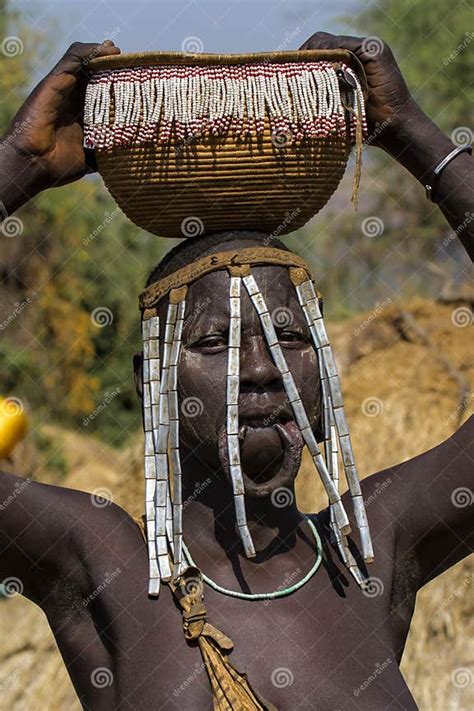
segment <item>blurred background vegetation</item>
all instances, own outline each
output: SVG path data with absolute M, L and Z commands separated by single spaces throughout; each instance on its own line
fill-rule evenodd
M 143 448 L 140 413 L 134 390 L 130 358 L 140 347 L 138 295 L 151 268 L 176 241 L 160 239 L 137 229 L 120 212 L 96 175 L 75 184 L 46 192 L 18 212 L 23 232 L 14 238 L 0 234 L 0 395 L 20 398 L 30 417 L 30 434 L 0 466 L 19 474 L 111 498 L 137 516 L 143 507 Z M 360 472 L 365 476 L 422 453 L 448 437 L 468 414 L 474 390 L 474 363 L 468 334 L 474 303 L 467 256 L 436 207 L 426 201 L 422 187 L 380 149 L 366 147 L 358 212 L 350 206 L 353 165 L 349 166 L 336 194 L 320 214 L 284 241 L 311 262 L 326 302 L 331 340 L 342 372 L 345 403 Z M 116 23 L 122 50 L 177 49 L 186 33 L 204 38 L 206 51 L 249 51 L 300 46 L 317 29 L 380 38 L 389 43 L 421 108 L 450 136 L 473 137 L 474 30 L 471 0 L 378 0 L 369 4 L 359 0 L 252 0 L 200 0 L 180 10 L 180 0 L 100 3 L 93 0 L 31 0 L 33 9 L 25 10 L 28 0 L 0 1 L 0 136 L 33 85 L 73 40 L 100 41 Z M 401 668 L 421 711 L 474 708 L 474 685 L 454 683 L 458 676 L 472 680 L 473 568 L 468 558 L 431 582 L 417 596 L 416 609 Z M 79 709 L 79 704 L 43 612 L 20 595 L 1 603 L 0 708 L 28 711 Z M 297 499 L 303 511 L 316 511 L 326 502 L 316 486 L 313 469 L 304 463 L 297 482 Z M 3 42 L 9 35 L 22 41 L 21 51 L 9 57 Z M 372 236 L 363 229 L 364 220 L 375 220 L 377 228 Z M 98 325 L 97 308 L 105 316 L 103 328 Z M 457 312 L 464 322 L 452 320 Z
M 11 238 L 0 236 L 0 325 L 20 310 L 0 331 L 0 394 L 20 397 L 36 419 L 79 428 L 119 447 L 141 426 L 132 378 L 131 357 L 140 346 L 137 297 L 151 268 L 175 242 L 161 240 L 136 228 L 121 214 L 97 176 L 90 176 L 81 182 L 44 193 L 17 213 L 23 224 L 22 236 Z M 365 148 L 359 211 L 348 207 L 352 176 L 351 166 L 330 204 L 304 228 L 287 238 L 288 243 L 312 262 L 326 300 L 326 312 L 333 321 L 366 310 L 389 298 L 435 297 L 448 288 L 461 288 L 466 276 L 466 256 L 437 208 L 426 201 L 423 190 L 409 174 L 377 148 Z M 405 0 L 381 0 L 344 19 L 350 34 L 379 36 L 391 45 L 410 88 L 424 110 L 448 133 L 473 124 L 473 45 L 466 39 L 472 26 L 472 8 L 464 2 L 448 8 L 443 0 L 424 2 Z M 37 32 L 7 0 L 0 0 L 0 36 L 21 36 L 24 51 L 12 57 L 0 52 L 0 135 L 31 88 L 39 51 L 43 56 L 55 46 L 54 33 Z M 364 218 L 377 215 L 383 222 L 383 234 L 366 236 L 361 228 Z M 98 327 L 90 315 L 98 308 L 108 309 L 112 316 L 107 326 Z M 453 61 L 447 59 L 459 47 L 463 47 Z M 107 416 L 101 413 L 104 402 L 107 406 Z

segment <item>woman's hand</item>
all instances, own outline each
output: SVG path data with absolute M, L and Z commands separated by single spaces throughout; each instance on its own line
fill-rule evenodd
M 456 146 L 423 111 L 410 93 L 391 50 L 379 37 L 360 38 L 348 36 L 337 36 L 322 32 L 316 32 L 299 49 L 331 49 L 342 48 L 352 51 L 363 64 L 367 78 L 369 94 L 366 104 L 366 111 L 369 135 L 365 142 L 380 147 L 392 156 L 412 174 L 423 186 L 433 185 L 434 169 Z M 459 155 L 444 168 L 437 182 L 434 198 L 453 230 L 452 238 L 457 236 L 470 256 L 474 260 L 474 161 L 472 157 L 464 153 Z
M 331 49 L 342 48 L 352 51 L 363 65 L 367 78 L 369 93 L 366 108 L 370 144 L 389 150 L 393 143 L 394 137 L 404 121 L 420 110 L 410 93 L 391 50 L 380 38 L 376 37 L 361 38 L 349 36 L 338 36 L 322 32 L 317 32 L 308 39 L 299 49 Z
M 120 50 L 110 39 L 100 43 L 73 43 L 51 71 L 35 88 L 14 117 L 1 143 L 3 158 L 1 167 L 4 174 L 12 173 L 12 180 L 21 172 L 24 176 L 21 181 L 23 185 L 31 184 L 33 193 L 54 186 L 64 185 L 80 178 L 87 172 L 91 172 L 83 147 L 83 110 L 87 78 L 87 66 L 90 60 L 96 57 L 118 54 Z M 17 201 L 13 200 L 13 210 L 18 207 Z

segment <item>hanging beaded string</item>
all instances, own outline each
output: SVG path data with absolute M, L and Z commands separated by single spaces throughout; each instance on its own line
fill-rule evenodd
M 338 488 L 338 460 L 333 457 L 331 418 L 331 407 L 327 379 L 327 375 L 321 355 L 320 349 L 316 351 L 318 359 L 318 366 L 322 398 L 322 427 L 324 442 L 324 451 L 326 466 L 337 490 Z M 335 530 L 337 526 L 333 507 L 330 503 L 330 522 L 332 535 L 335 537 Z M 311 324 L 308 324 L 310 330 L 315 327 Z
M 103 70 L 93 74 L 86 91 L 84 114 L 84 145 L 89 148 L 106 149 L 118 146 L 151 142 L 167 143 L 174 128 L 178 140 L 187 140 L 208 131 L 212 135 L 224 136 L 230 130 L 236 138 L 263 134 L 267 115 L 272 133 L 290 132 L 294 138 L 337 136 L 346 139 L 346 118 L 335 67 L 330 61 L 313 62 L 263 63 L 238 65 L 137 67 L 114 70 Z M 353 79 L 357 100 L 355 109 L 349 117 L 349 131 L 352 141 L 356 140 L 357 127 L 360 122 L 362 132 L 367 133 L 364 99 L 358 76 L 344 63 L 338 63 Z
M 167 541 L 170 536 L 170 532 L 167 528 L 167 514 L 169 490 L 169 469 L 168 452 L 170 428 L 169 405 L 170 371 L 171 352 L 178 308 L 177 303 L 172 299 L 171 292 L 166 318 L 163 348 L 163 359 L 160 383 L 159 416 L 157 428 L 154 423 L 155 446 L 157 467 L 156 518 L 156 535 L 159 567 L 161 579 L 165 581 L 170 580 L 172 573 L 169 562 Z
M 339 473 L 338 452 L 339 454 L 337 431 L 335 424 L 333 408 L 327 382 L 327 375 L 321 353 L 321 347 L 317 351 L 323 398 L 323 430 L 325 457 L 329 472 L 336 488 L 339 490 Z M 367 581 L 361 571 L 348 546 L 347 536 L 341 534 L 336 522 L 334 509 L 330 503 L 330 516 L 331 542 L 336 545 L 342 560 L 357 582 L 364 589 L 367 585 Z M 314 329 L 314 324 L 308 323 L 310 330 Z M 313 343 L 315 343 L 314 333 L 312 333 Z
M 173 334 L 173 339 L 170 356 L 168 398 L 169 402 L 169 422 L 170 426 L 169 437 L 169 460 L 173 477 L 173 495 L 172 518 L 173 544 L 173 578 L 178 577 L 183 571 L 183 560 L 182 551 L 183 539 L 182 516 L 183 509 L 182 498 L 182 475 L 179 448 L 179 414 L 177 384 L 177 369 L 180 353 L 187 287 L 183 287 L 170 291 L 170 302 L 177 303 L 177 316 Z
M 245 505 L 243 477 L 241 467 L 239 439 L 239 422 L 238 403 L 240 384 L 240 351 L 241 329 L 241 278 L 238 274 L 238 268 L 229 267 L 230 275 L 229 297 L 230 319 L 229 326 L 226 395 L 226 426 L 227 444 L 230 472 L 232 482 L 236 520 L 240 536 L 245 553 L 248 558 L 255 557 L 254 545 L 248 528 Z
M 344 468 L 353 503 L 355 516 L 360 533 L 363 557 L 366 562 L 373 562 L 373 551 L 369 528 L 360 483 L 355 465 L 351 441 L 344 410 L 341 389 L 337 370 L 313 284 L 303 269 L 289 269 L 290 278 L 295 286 L 299 302 L 305 315 L 308 324 L 316 351 L 321 353 L 321 360 L 325 368 L 330 397 L 329 408 L 333 415 L 339 439 Z
M 142 321 L 143 355 L 143 417 L 145 441 L 144 460 L 145 482 L 145 494 L 146 528 L 149 563 L 149 595 L 158 596 L 161 582 L 157 559 L 156 528 L 155 508 L 156 504 L 157 474 L 153 436 L 153 423 L 152 408 L 157 408 L 159 401 L 160 374 L 159 355 L 159 319 L 156 315 Z
M 306 412 L 292 375 L 288 367 L 278 340 L 274 326 L 263 296 L 259 289 L 255 279 L 248 268 L 248 275 L 242 278 L 250 298 L 258 314 L 265 337 L 274 362 L 281 374 L 285 391 L 304 440 L 311 455 L 334 510 L 340 532 L 346 534 L 350 532 L 350 524 L 340 496 L 329 474 L 315 437 L 312 431 Z

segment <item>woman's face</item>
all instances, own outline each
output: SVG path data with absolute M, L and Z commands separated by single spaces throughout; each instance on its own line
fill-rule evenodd
M 229 322 L 229 276 L 226 270 L 206 275 L 190 285 L 187 295 L 181 354 L 178 366 L 178 394 L 180 406 L 180 446 L 191 452 L 211 471 L 225 470 L 226 436 L 226 395 L 227 349 Z M 268 496 L 276 488 L 292 485 L 300 464 L 303 441 L 294 420 L 291 406 L 287 400 L 280 372 L 272 360 L 258 316 L 242 283 L 239 416 L 241 462 L 247 496 Z M 312 426 L 316 431 L 320 410 L 320 386 L 317 359 L 303 313 L 286 269 L 278 266 L 258 266 L 251 269 L 269 310 L 289 369 L 294 379 Z M 159 309 L 162 343 L 167 306 L 163 303 Z

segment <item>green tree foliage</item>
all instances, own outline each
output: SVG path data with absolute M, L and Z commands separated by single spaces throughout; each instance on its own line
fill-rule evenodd
M 1 277 L 0 334 L 0 395 L 12 394 L 23 400 L 35 419 L 56 419 L 63 424 L 83 428 L 119 445 L 140 426 L 140 416 L 133 385 L 131 357 L 140 346 L 138 295 L 152 266 L 159 260 L 170 244 L 138 229 L 120 211 L 96 175 L 74 184 L 44 192 L 17 213 L 24 226 L 21 236 L 0 239 L 0 273 Z M 29 90 L 34 73 L 31 54 L 39 39 L 28 29 L 21 26 L 21 17 L 7 9 L 5 1 L 0 0 L 0 40 L 13 35 L 21 41 L 22 51 L 10 56 L 0 52 L 0 127 L 3 132 Z
M 426 200 L 424 190 L 408 172 L 377 147 L 365 147 L 363 154 L 363 170 L 359 208 L 356 213 L 349 205 L 351 174 L 350 167 L 339 190 L 319 217 L 287 243 L 307 252 L 321 281 L 320 286 L 327 299 L 327 311 L 334 316 L 344 316 L 348 311 L 372 307 L 375 302 L 418 294 L 435 297 L 447 281 L 458 283 L 467 276 L 465 253 L 438 208 Z M 465 140 L 473 131 L 474 84 L 474 27 L 472 21 L 472 2 L 447 3 L 441 0 L 379 0 L 372 3 L 361 3 L 359 12 L 348 18 L 345 33 L 360 36 L 380 38 L 391 47 L 411 92 L 422 108 L 454 142 Z M 382 222 L 382 233 L 364 234 L 363 222 L 374 218 Z
M 474 31 L 472 2 L 466 1 L 447 3 L 442 0 L 381 0 L 368 5 L 367 9 L 357 16 L 355 27 L 359 32 L 379 36 L 391 46 L 412 93 L 425 112 L 447 133 L 460 126 L 472 126 L 474 99 L 473 70 L 474 66 Z

